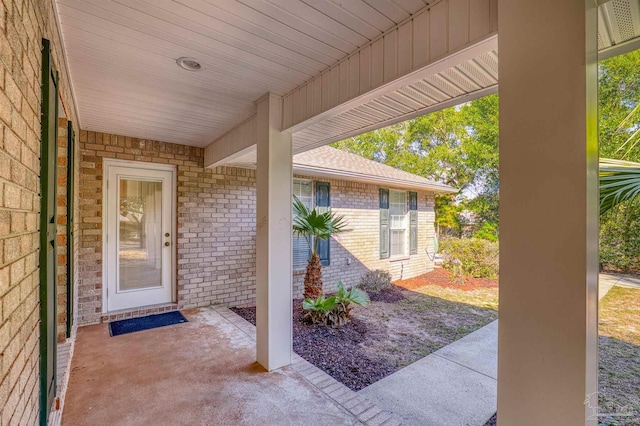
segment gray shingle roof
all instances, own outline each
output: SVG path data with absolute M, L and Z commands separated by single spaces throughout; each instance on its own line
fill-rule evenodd
M 454 188 L 411 173 L 406 172 L 378 162 L 367 159 L 354 154 L 327 146 L 323 146 L 318 148 L 295 155 L 293 159 L 293 167 L 295 172 L 312 175 L 317 175 L 347 180 L 363 181 L 375 183 L 382 183 L 405 187 L 422 188 L 440 192 L 454 193 L 458 191 Z

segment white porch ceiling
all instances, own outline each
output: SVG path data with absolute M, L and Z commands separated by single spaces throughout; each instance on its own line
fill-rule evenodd
M 254 101 L 266 92 L 285 94 L 427 5 L 426 0 L 79 0 L 56 0 L 57 8 L 82 126 L 84 129 L 199 146 L 206 145 L 255 113 Z M 196 58 L 205 68 L 199 72 L 188 72 L 178 67 L 174 60 L 184 56 Z
M 255 114 L 254 101 L 267 92 L 283 95 L 290 94 L 386 32 L 420 12 L 446 0 L 55 0 L 81 122 L 83 129 L 204 147 Z M 497 90 L 498 46 L 487 44 L 486 50 L 426 77 L 422 76 L 384 93 L 368 98 L 360 104 L 339 110 L 332 116 L 306 125 L 294 134 L 294 151 L 298 152 L 468 100 Z M 637 47 L 640 36 L 640 0 L 612 0 L 601 4 L 599 12 L 599 49 L 603 55 L 611 55 Z M 178 67 L 174 61 L 181 56 L 195 57 L 205 68 L 199 72 L 188 72 Z M 249 149 L 233 159 L 233 165 L 249 165 L 255 161 L 255 153 Z M 464 0 L 451 0 L 460 7 Z M 495 5 L 495 0 L 481 0 Z

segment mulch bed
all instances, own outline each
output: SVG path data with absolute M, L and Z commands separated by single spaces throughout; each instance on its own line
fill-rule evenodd
M 366 307 L 354 306 L 351 322 L 339 328 L 307 323 L 303 318 L 304 313 L 300 299 L 293 301 L 293 349 L 299 355 L 353 390 L 358 391 L 498 318 L 495 309 L 467 303 L 466 300 L 475 300 L 486 296 L 480 295 L 455 301 L 437 296 L 431 296 L 393 285 L 387 289 L 370 295 L 372 303 Z M 233 308 L 231 309 L 255 326 L 255 308 Z
M 377 302 L 396 303 L 400 301 L 405 299 L 405 297 L 402 292 L 402 291 L 399 287 L 392 285 L 391 287 L 385 290 L 381 291 L 377 293 L 373 293 L 369 294 L 371 302 Z
M 373 340 L 385 339 L 387 335 L 385 330 L 374 327 L 356 318 L 346 325 L 339 328 L 333 328 L 318 324 L 309 324 L 303 320 L 302 300 L 293 300 L 293 348 L 295 352 L 308 361 L 315 365 L 353 390 L 357 391 L 395 372 L 398 368 L 387 359 L 383 357 L 364 352 L 361 346 L 362 341 L 369 342 Z M 230 308 L 246 320 L 255 325 L 255 308 Z M 392 288 L 377 294 L 376 298 L 396 301 L 403 297 L 399 290 Z
M 414 278 L 394 282 L 394 284 L 409 290 L 417 289 L 429 285 L 435 285 L 446 288 L 451 288 L 465 291 L 469 291 L 481 288 L 494 288 L 498 287 L 498 279 L 480 278 L 466 277 L 463 283 L 451 281 L 450 272 L 442 268 L 437 268 L 432 271 Z

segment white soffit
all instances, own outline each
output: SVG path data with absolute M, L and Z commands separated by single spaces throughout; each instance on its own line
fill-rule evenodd
M 422 79 L 357 107 L 314 124 L 294 134 L 294 153 L 298 153 L 379 128 L 492 93 L 497 91 L 498 83 L 497 67 L 498 63 L 498 47 L 426 79 Z M 606 58 L 640 48 L 640 0 L 611 0 L 602 3 L 599 7 L 599 27 L 598 38 L 600 59 Z M 246 150 L 238 157 L 230 160 L 224 164 L 248 167 L 255 163 L 255 150 Z
M 640 48 L 640 0 L 610 0 L 600 5 L 598 11 L 598 48 L 600 52 L 599 58 L 602 59 L 631 51 Z
M 294 154 L 306 151 L 340 140 L 382 127 L 393 124 L 450 106 L 456 105 L 497 91 L 498 77 L 498 53 L 496 48 L 440 72 L 401 87 L 396 90 L 373 99 L 359 106 L 312 125 L 293 134 Z M 226 161 L 226 165 L 241 167 L 249 167 L 256 163 L 255 145 L 252 150 L 246 150 L 239 155 Z
M 55 0 L 83 129 L 199 146 L 205 146 L 255 113 L 254 101 L 267 92 L 284 95 L 426 6 L 429 0 L 76 0 Z M 179 68 L 174 61 L 180 57 L 194 57 L 204 68 L 198 72 L 189 72 Z

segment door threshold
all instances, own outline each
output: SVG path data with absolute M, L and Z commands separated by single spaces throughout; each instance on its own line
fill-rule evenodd
M 169 303 L 167 304 L 161 304 L 121 310 L 103 313 L 101 317 L 101 323 L 107 323 L 118 320 L 141 317 L 166 312 L 174 311 L 178 310 L 178 303 Z

